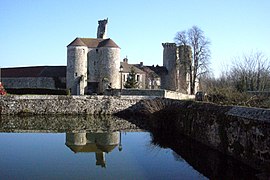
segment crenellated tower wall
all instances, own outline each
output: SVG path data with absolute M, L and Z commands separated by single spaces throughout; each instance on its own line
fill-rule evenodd
M 175 43 L 162 43 L 163 49 L 163 66 L 166 67 L 167 71 L 167 74 L 161 78 L 161 88 L 164 89 L 175 91 L 178 91 L 179 87 L 179 80 L 177 75 L 179 72 L 179 67 L 178 58 L 177 47 Z

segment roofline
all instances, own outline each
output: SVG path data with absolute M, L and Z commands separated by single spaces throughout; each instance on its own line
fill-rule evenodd
M 39 65 L 41 66 L 27 66 L 13 67 L 1 67 L 1 69 L 17 69 L 28 68 L 32 68 L 45 67 L 43 68 L 48 67 L 66 67 L 66 65 L 43 65 L 45 66 Z

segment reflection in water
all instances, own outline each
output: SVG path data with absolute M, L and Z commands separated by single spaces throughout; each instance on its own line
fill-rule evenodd
M 118 144 L 119 146 L 119 152 L 120 150 L 121 139 L 118 137 L 121 137 L 121 132 L 101 133 L 94 133 L 88 132 L 90 133 L 84 132 L 80 132 L 78 133 L 66 133 L 66 146 L 70 148 L 74 153 L 91 153 L 91 152 L 95 153 L 96 160 L 96 164 L 97 166 L 106 167 L 105 154 L 111 152 Z M 122 144 L 121 146 L 121 151 L 122 149 Z
M 128 131 L 137 131 L 141 129 L 133 123 L 123 119 L 113 116 L 88 116 L 80 115 L 74 116 L 52 115 L 48 115 L 44 116 L 40 115 L 38 116 L 25 116 L 21 117 L 17 116 L 0 116 L 0 131 L 5 132 L 60 132 L 58 133 L 65 132 L 79 132 L 83 130 L 87 131 L 96 132 L 111 132 L 123 130 Z
M 257 171 L 246 165 L 230 157 L 223 154 L 218 151 L 212 149 L 207 146 L 180 134 L 170 131 L 164 132 L 166 131 L 152 131 L 152 143 L 163 148 L 169 148 L 173 150 L 173 155 L 176 161 L 181 161 L 185 160 L 189 164 L 195 169 L 210 179 L 257 179 L 257 177 L 261 172 Z
M 158 174 L 155 170 L 150 172 L 150 169 L 159 165 L 163 165 L 158 175 L 163 174 L 166 179 L 166 172 L 162 172 L 164 168 L 168 167 L 172 168 L 167 172 L 179 174 L 182 169 L 174 162 L 181 163 L 187 163 L 202 174 L 211 179 L 248 179 L 252 178 L 256 179 L 256 175 L 258 172 L 238 162 L 233 159 L 188 138 L 181 135 L 172 129 L 164 129 L 165 126 L 156 126 L 156 129 L 151 128 L 152 139 L 152 143 L 160 147 L 173 149 L 172 153 L 173 161 L 168 161 L 168 156 L 163 156 L 159 161 L 155 157 L 151 157 L 151 153 L 145 153 L 138 144 L 145 142 L 145 137 L 134 142 L 134 137 L 130 135 L 131 140 L 125 141 L 125 148 L 122 152 L 122 142 L 121 131 L 140 131 L 139 126 L 127 120 L 121 119 L 111 116 L 103 116 L 99 117 L 93 116 L 36 116 L 26 117 L 0 116 L 0 132 L 9 132 L 60 133 L 58 132 L 66 133 L 66 146 L 76 154 L 91 153 L 95 153 L 96 166 L 105 167 L 110 165 L 106 163 L 106 152 L 109 158 L 115 158 L 115 162 L 121 159 L 121 163 L 128 163 L 122 165 L 121 168 L 126 166 L 132 163 L 131 169 L 135 167 L 142 171 L 146 171 L 146 173 L 154 173 Z M 132 161 L 136 157 L 136 162 L 142 162 L 139 166 L 134 165 Z M 121 154 L 115 154 L 115 150 L 117 146 Z M 130 152 L 133 156 L 128 156 Z M 118 155 L 116 159 L 114 155 Z M 5 140 L 0 138 L 1 141 Z M 136 136 L 141 137 L 138 134 Z M 1 175 L 1 166 L 0 173 Z

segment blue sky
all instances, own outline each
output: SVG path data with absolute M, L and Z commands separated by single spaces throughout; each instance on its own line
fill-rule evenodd
M 138 0 L 134 1 L 116 0 L 105 0 L 101 1 L 87 0 L 78 0 L 74 1 L 60 0 L 0 0 L 0 67 L 26 66 L 43 65 L 66 65 L 66 47 L 71 41 L 77 37 L 96 37 L 96 33 L 98 24 L 97 21 L 101 19 L 109 18 L 108 27 L 108 37 L 112 38 L 121 48 L 121 59 L 128 55 L 129 63 L 138 63 L 142 61 L 147 65 L 162 65 L 162 42 L 173 42 L 176 32 L 188 29 L 195 25 L 202 29 L 211 42 L 210 48 L 212 53 L 211 66 L 217 76 L 224 64 L 228 64 L 234 57 L 239 56 L 250 51 L 260 51 L 270 58 L 270 50 L 269 46 L 270 40 L 270 0 L 264 0 L 257 1 L 253 0 L 206 0 L 202 1 L 196 0 L 185 1 L 179 0 Z

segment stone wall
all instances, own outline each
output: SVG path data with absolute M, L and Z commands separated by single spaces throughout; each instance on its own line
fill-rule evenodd
M 184 135 L 220 151 L 237 159 L 249 165 L 254 168 L 270 172 L 270 109 L 251 108 L 245 107 L 221 106 L 207 103 L 203 103 L 192 101 L 182 101 L 167 99 L 158 99 L 144 100 L 132 107 L 126 110 L 127 114 L 123 111 L 118 113 L 119 116 L 127 118 L 133 115 L 148 122 L 151 131 L 156 131 L 169 132 L 176 136 Z
M 54 77 L 56 78 L 48 77 L 32 77 L 34 78 L 28 77 L 22 77 L 20 78 L 2 78 L 2 81 L 5 87 L 5 88 L 10 89 L 29 88 L 33 88 L 52 89 L 65 89 L 65 87 L 63 86 L 66 82 L 66 78 L 62 78 Z
M 127 108 L 141 100 L 145 98 L 150 98 L 144 96 L 128 97 L 106 96 L 67 96 L 39 95 L 24 95 L 22 96 L 0 96 L 0 114 L 9 114 L 7 115 L 16 114 L 112 114 L 118 112 Z
M 160 97 L 177 98 L 185 99 L 191 97 L 188 95 L 184 95 L 180 93 L 166 91 L 164 90 L 138 90 L 123 90 L 121 96 L 101 96 L 97 95 L 89 96 L 76 96 L 54 95 L 21 95 L 0 96 L 0 114 L 22 114 L 26 113 L 33 114 L 113 114 L 128 108 L 143 99 L 152 99 L 156 97 Z M 118 91 L 115 90 L 114 94 L 117 94 Z
M 150 89 L 122 89 L 120 94 L 120 91 L 119 89 L 115 89 L 113 90 L 106 90 L 105 93 L 107 95 L 113 94 L 114 95 L 121 94 L 123 96 L 145 96 L 154 98 L 155 97 L 165 98 L 172 99 L 177 99 L 181 100 L 186 99 L 195 99 L 195 96 L 193 95 L 184 94 L 179 92 L 166 90 L 160 89 L 152 90 L 154 89 L 148 90 Z

